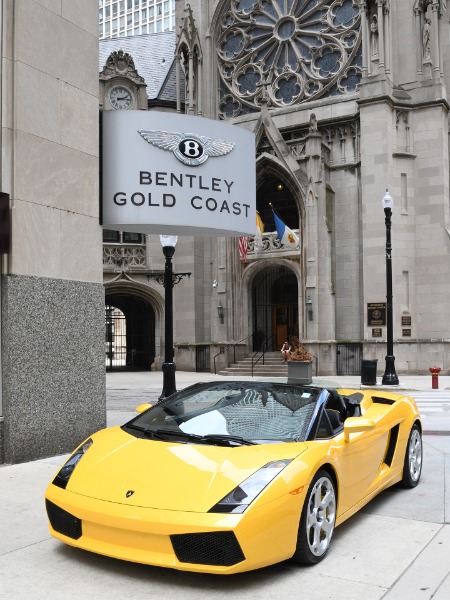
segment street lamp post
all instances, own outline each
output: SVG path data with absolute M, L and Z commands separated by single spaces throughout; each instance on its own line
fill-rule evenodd
M 160 240 L 165 258 L 165 267 L 163 276 L 159 273 L 149 273 L 148 278 L 154 278 L 160 283 L 162 283 L 165 289 L 165 353 L 164 362 L 162 366 L 163 376 L 163 389 L 159 400 L 163 399 L 171 395 L 176 392 L 175 374 L 176 370 L 176 366 L 174 361 L 173 340 L 173 287 L 185 276 L 190 277 L 191 273 L 173 273 L 172 258 L 174 254 L 177 241 L 177 236 L 169 235 L 160 235 Z
M 176 366 L 174 361 L 173 342 L 173 271 L 172 258 L 174 254 L 177 241 L 177 236 L 160 235 L 160 239 L 165 257 L 165 262 L 164 279 L 163 283 L 165 290 L 165 355 L 164 362 L 162 366 L 163 376 L 163 389 L 160 400 L 176 392 L 176 387 L 175 376 Z
M 386 236 L 386 301 L 387 347 L 387 354 L 385 358 L 385 371 L 382 380 L 382 385 L 398 385 L 399 381 L 395 369 L 395 357 L 393 353 L 393 317 L 392 300 L 393 296 L 392 291 L 392 256 L 391 233 L 391 221 L 393 205 L 393 200 L 387 189 L 382 201 L 385 214 Z

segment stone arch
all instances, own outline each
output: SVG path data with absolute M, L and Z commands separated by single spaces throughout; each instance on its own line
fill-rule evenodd
M 254 329 L 252 299 L 252 292 L 254 283 L 260 275 L 269 269 L 277 268 L 290 271 L 297 281 L 297 298 L 299 330 L 299 336 L 304 338 L 304 313 L 305 309 L 303 300 L 304 296 L 304 285 L 302 269 L 299 262 L 281 258 L 271 258 L 271 259 L 256 261 L 248 265 L 243 274 L 241 287 L 242 291 L 241 329 L 246 335 L 251 335 Z
M 298 213 L 298 223 L 291 223 L 287 222 L 286 224 L 293 229 L 303 229 L 305 221 L 306 208 L 301 186 L 295 176 L 287 169 L 279 158 L 268 153 L 264 153 L 257 158 L 256 165 L 256 178 L 257 182 L 256 189 L 258 198 L 258 192 L 272 180 L 281 182 L 289 191 L 294 201 L 296 209 Z
M 444 13 L 446 13 L 446 0 L 416 0 L 413 10 L 415 15 L 417 72 L 419 78 L 429 79 L 443 74 L 443 46 L 445 43 L 442 37 L 441 23 Z
M 113 361 L 113 335 L 112 314 L 111 310 L 107 311 L 106 318 L 106 354 L 107 368 L 116 369 L 150 370 L 153 362 L 161 355 L 163 318 L 164 310 L 164 300 L 162 295 L 152 288 L 143 284 L 126 280 L 120 280 L 105 283 L 105 306 L 112 306 L 120 311 L 119 322 L 122 331 L 120 339 L 120 348 L 114 350 L 116 356 Z M 116 331 L 114 345 L 118 346 Z

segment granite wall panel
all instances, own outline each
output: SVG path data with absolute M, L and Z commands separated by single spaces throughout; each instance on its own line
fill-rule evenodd
M 2 277 L 3 327 L 3 370 L 4 460 L 8 463 L 18 463 L 71 451 L 87 437 L 106 424 L 106 405 L 104 347 L 104 290 L 102 285 L 89 283 L 27 276 L 10 275 Z

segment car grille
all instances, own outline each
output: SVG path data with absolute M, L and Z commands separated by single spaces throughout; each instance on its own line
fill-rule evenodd
M 170 535 L 170 537 L 177 559 L 181 562 L 188 563 L 221 566 L 231 566 L 246 559 L 234 533 L 230 531 L 215 532 Z
M 82 536 L 82 524 L 81 520 L 62 509 L 50 501 L 46 499 L 46 507 L 48 518 L 53 529 L 59 533 L 76 540 Z

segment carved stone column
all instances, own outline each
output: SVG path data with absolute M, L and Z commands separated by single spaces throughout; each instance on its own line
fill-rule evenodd
M 434 1 L 431 6 L 432 16 L 432 28 L 431 32 L 432 36 L 431 41 L 432 55 L 432 59 L 434 70 L 434 76 L 439 77 L 440 73 L 440 69 L 439 58 L 440 54 L 439 45 L 439 18 L 438 14 L 439 6 L 437 0 Z
M 188 106 L 188 114 L 194 114 L 194 68 L 193 53 L 192 49 L 189 53 L 189 75 L 188 79 L 189 83 Z
M 178 52 L 177 51 L 176 58 L 176 97 L 177 109 L 177 113 L 181 113 L 181 106 L 180 85 L 180 57 Z
M 377 7 L 378 29 L 378 34 L 379 56 L 379 71 L 384 73 L 385 67 L 385 53 L 384 32 L 383 9 L 384 0 L 377 0 Z
M 197 57 L 197 93 L 196 97 L 197 103 L 197 115 L 202 117 L 202 80 L 203 62 L 201 57 Z
M 367 4 L 365 0 L 362 0 L 360 4 L 361 24 L 362 46 L 362 76 L 365 77 L 368 75 L 368 70 L 369 44 L 370 38 L 367 17 Z
M 385 54 L 385 70 L 386 74 L 390 74 L 392 62 L 392 44 L 391 29 L 390 8 L 388 3 L 386 3 L 383 10 L 384 16 L 383 25 L 385 44 L 386 51 Z
M 417 38 L 416 48 L 416 52 L 417 74 L 419 79 L 421 79 L 423 75 L 422 48 L 422 44 L 421 39 L 422 41 L 421 22 L 421 13 L 420 9 L 416 7 L 414 10 L 415 16 L 416 40 Z

